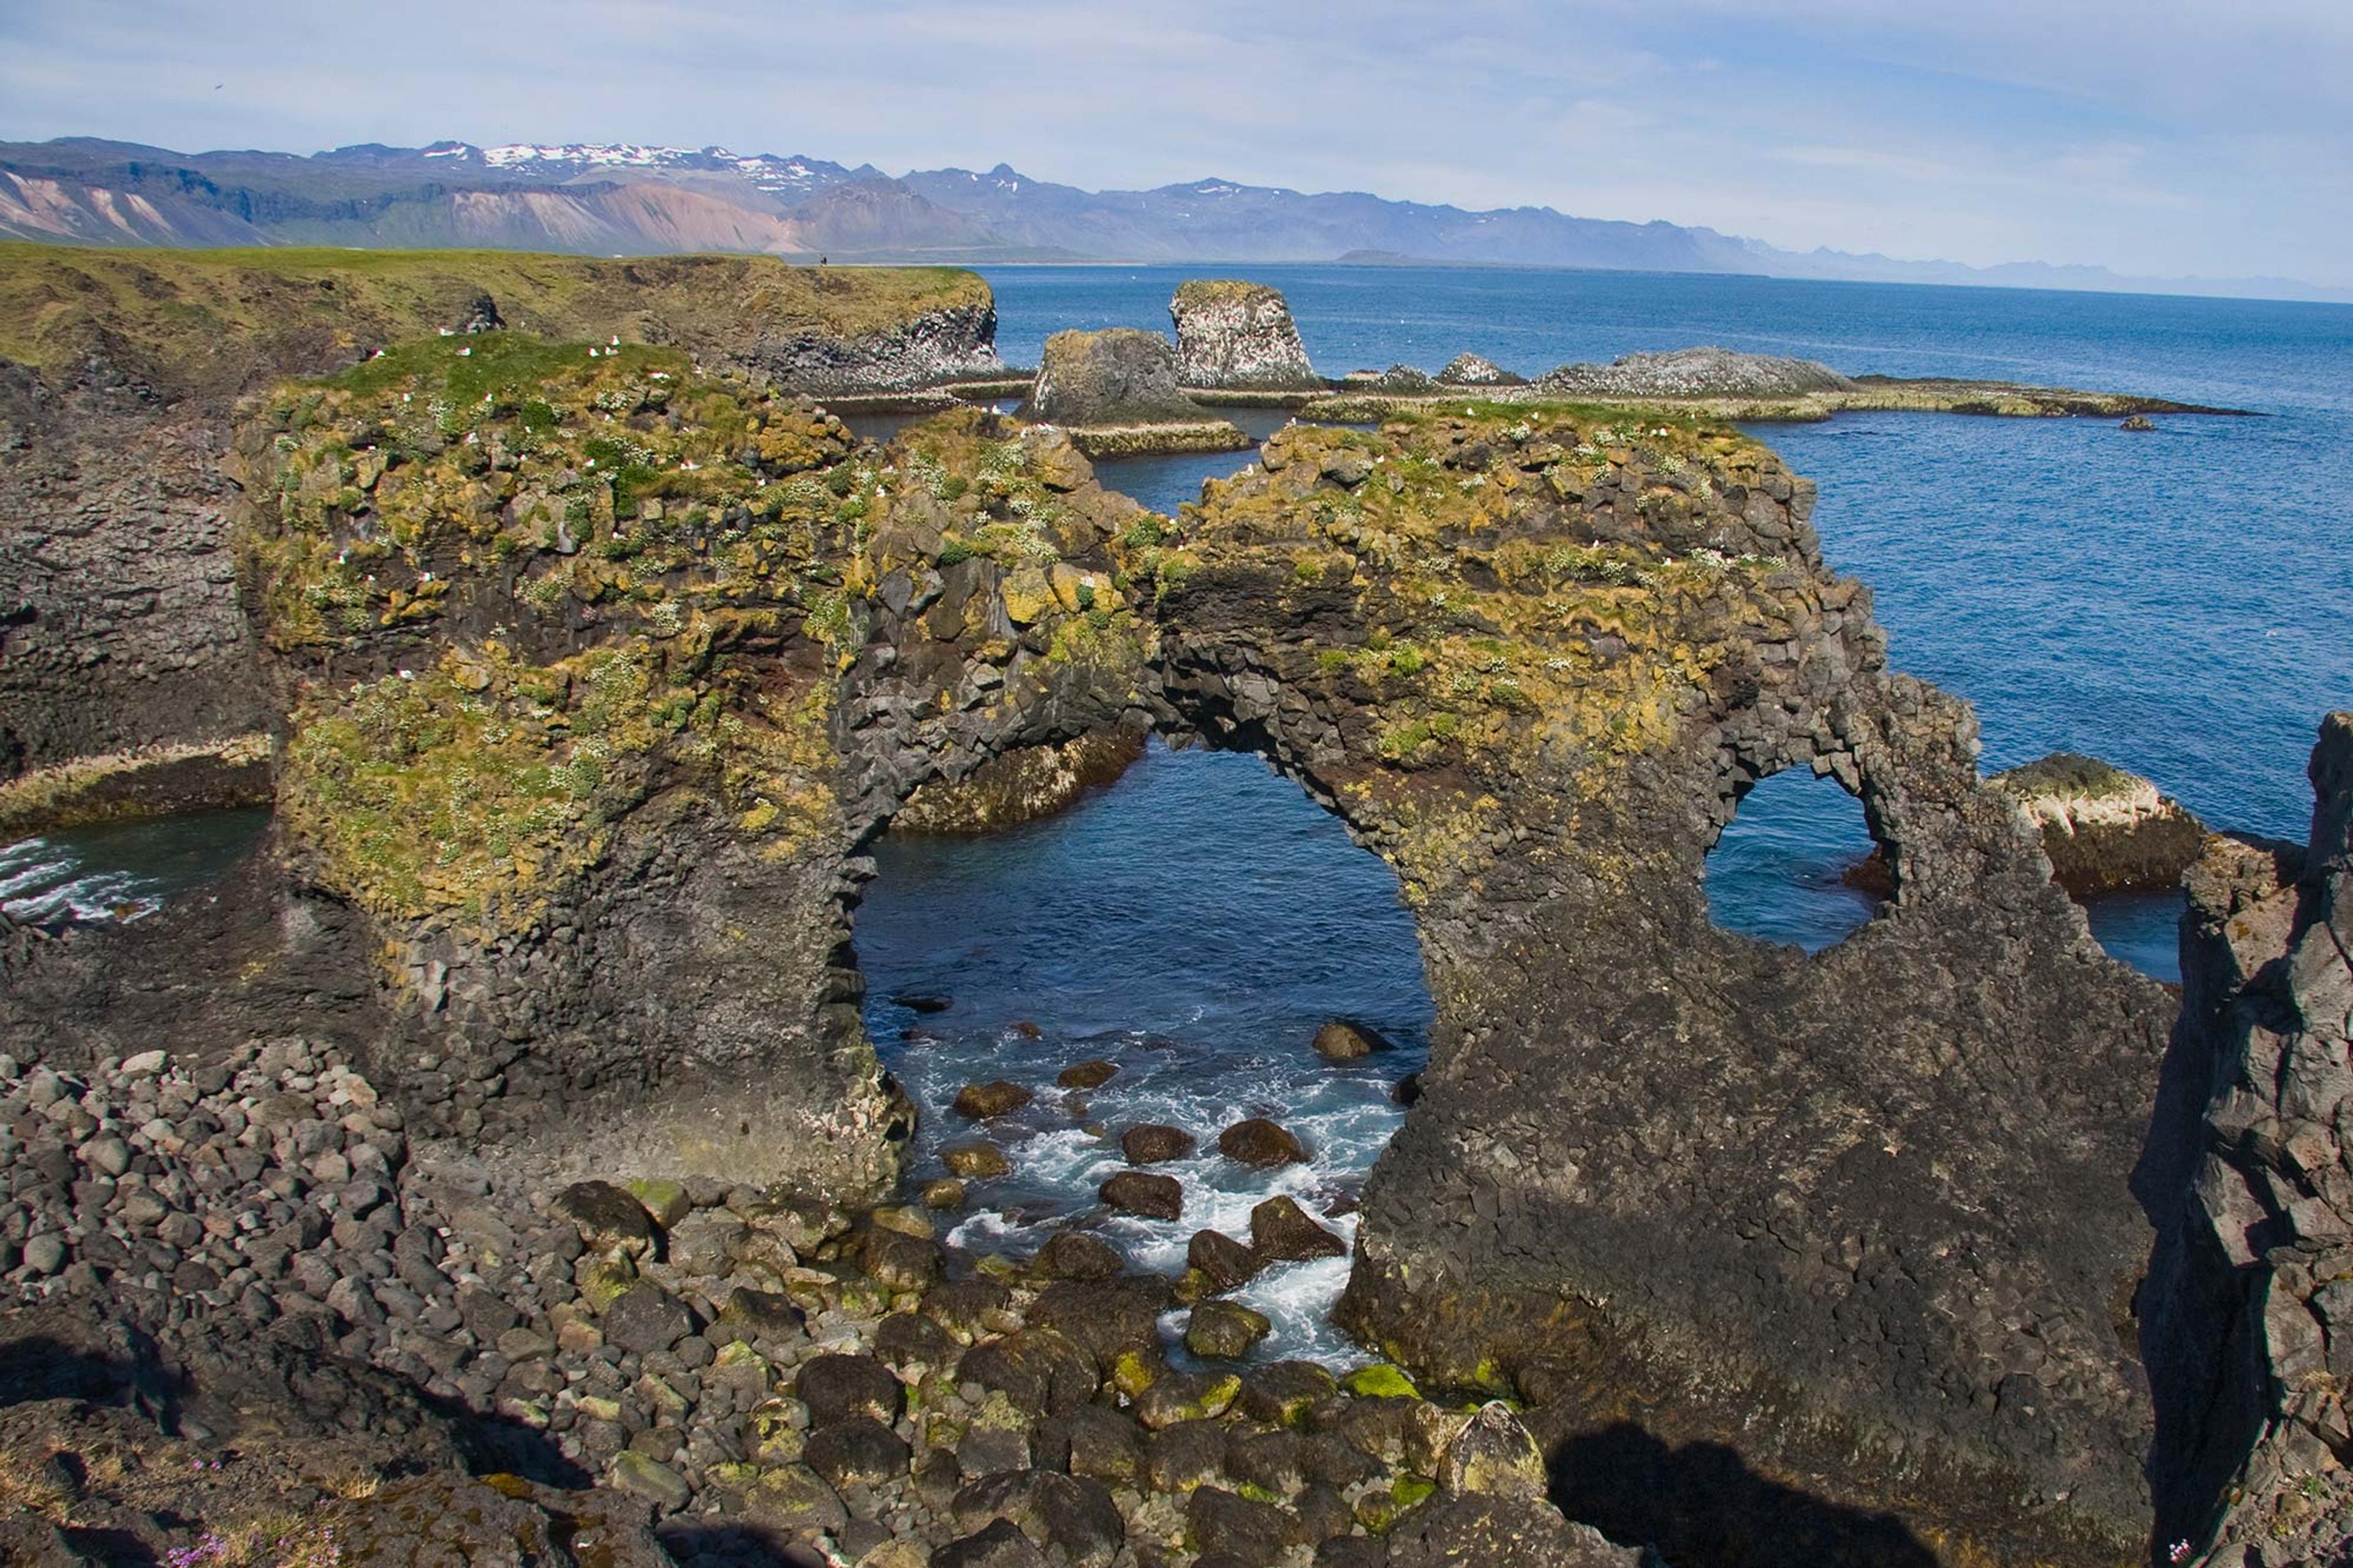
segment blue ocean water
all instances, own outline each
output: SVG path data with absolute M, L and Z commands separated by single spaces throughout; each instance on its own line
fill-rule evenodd
M 2341 632 L 2353 579 L 2353 306 L 1620 273 L 1301 266 L 1248 269 L 1285 292 L 1311 356 L 1325 373 L 1407 363 L 1431 371 L 1467 348 L 1530 376 L 1563 363 L 1704 343 L 1820 359 L 1848 374 L 1957 374 L 2126 391 L 2257 411 L 2259 419 L 2166 416 L 2155 433 L 2123 433 L 2110 421 L 1889 414 L 1755 429 L 1820 488 L 1815 520 L 1832 565 L 1872 584 L 1895 666 L 1969 699 L 1978 710 L 1988 772 L 2063 749 L 2086 752 L 2149 776 L 2214 826 L 2301 838 L 2310 806 L 2303 768 L 2321 713 L 2353 703 L 2353 644 Z M 1709 886 L 1724 922 L 1765 937 L 1820 946 L 1868 914 L 1835 877 L 1856 849 L 1852 819 L 1819 792 L 1766 788 L 1750 796 L 1713 859 Z M 1051 331 L 1114 324 L 1162 325 L 1182 268 L 1019 268 L 991 270 L 1008 359 L 1030 362 Z M 2176 978 L 2172 901 L 2133 898 L 2094 906 L 2093 927 L 2114 952 L 2162 978 Z M 1219 456 L 1111 466 L 1105 476 L 1155 507 L 1174 508 L 1233 461 Z
M 1155 742 L 1124 778 L 1060 816 L 982 839 L 885 837 L 876 847 L 879 873 L 857 918 L 856 950 L 870 988 L 865 1016 L 885 1061 L 921 1109 L 913 1176 L 939 1176 L 942 1144 L 985 1137 L 1008 1156 L 1010 1174 L 972 1184 L 972 1208 L 948 1232 L 951 1244 L 991 1251 L 1032 1249 L 1077 1215 L 1145 1268 L 1181 1272 L 1189 1236 L 1206 1226 L 1247 1238 L 1251 1205 L 1286 1193 L 1345 1239 L 1353 1237 L 1355 1188 L 1403 1116 L 1392 1089 L 1424 1062 L 1432 1012 L 1411 921 L 1389 868 L 1254 755 L 1170 750 Z M 1272 1267 L 1237 1296 L 1274 1322 L 1261 1356 L 1341 1353 L 1324 1315 L 1346 1278 L 1343 1258 Z M 1124 1164 L 1118 1135 L 1139 1121 L 1177 1125 L 1199 1141 L 1191 1156 L 1154 1167 L 1184 1184 L 1184 1214 L 1174 1223 L 1108 1215 L 1095 1189 Z M 1306 1145 L 1309 1162 L 1269 1173 L 1242 1166 L 1216 1152 L 1218 1132 L 1254 1115 L 1276 1118 Z M 1037 1099 L 1014 1114 L 976 1125 L 949 1109 L 962 1086 L 1004 1078 L 1034 1089 Z M 1336 1016 L 1366 1024 L 1393 1047 L 1342 1067 L 1325 1063 L 1310 1047 L 1317 1028 Z M 1061 1068 L 1093 1058 L 1113 1062 L 1117 1075 L 1091 1091 L 1055 1088 Z

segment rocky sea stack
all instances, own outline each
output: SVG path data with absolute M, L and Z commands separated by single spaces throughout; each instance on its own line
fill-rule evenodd
M 1178 375 L 1185 387 L 1213 392 L 1316 392 L 1325 384 L 1314 374 L 1283 296 L 1271 287 L 1242 281 L 1193 279 L 1181 284 L 1169 304 L 1177 342 Z
M 2126 890 L 2161 890 L 2178 887 L 2204 847 L 2206 830 L 2199 819 L 2147 780 L 2092 758 L 2063 752 L 1991 776 L 1989 783 L 2015 797 L 2040 831 L 2057 880 L 2078 898 Z
M 1176 352 L 1161 335 L 1136 329 L 1112 329 L 1096 331 L 1061 331 L 1048 338 L 1027 414 L 1066 428 L 1080 450 L 1097 456 L 1157 452 L 1241 450 L 1252 443 L 1237 426 L 1217 417 L 1186 394 L 1179 378 Z

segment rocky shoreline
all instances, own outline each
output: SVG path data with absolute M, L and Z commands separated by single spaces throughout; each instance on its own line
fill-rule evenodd
M 2254 965 L 2170 995 L 2100 952 L 2016 795 L 1980 778 L 1968 707 L 1890 670 L 1867 591 L 1823 563 L 1807 483 L 1694 401 L 1565 405 L 1460 361 L 1477 395 L 1399 369 L 1366 384 L 1394 416 L 1368 431 L 1294 425 L 1172 517 L 1105 489 L 1082 437 L 1198 424 L 1168 340 L 1144 331 L 1058 337 L 1031 395 L 1050 426 L 958 409 L 869 444 L 776 369 L 849 374 L 805 321 L 759 335 L 775 364 L 612 331 L 570 343 L 490 325 L 471 295 L 453 326 L 353 365 L 349 349 L 182 389 L 191 489 L 231 519 L 172 504 L 206 613 L 141 620 L 155 658 L 272 733 L 276 829 L 239 873 L 178 913 L 118 931 L 0 930 L 4 1324 L 23 1366 L 66 1316 L 100 1320 L 88 1394 L 30 1395 L 7 1527 L 47 1553 L 227 1553 L 200 1530 L 390 1562 L 412 1536 L 544 1541 L 546 1561 L 1179 1565 L 1561 1563 L 2083 1564 L 2144 1561 L 2151 1521 L 2245 1533 L 2200 1498 L 2257 1442 L 2263 1496 L 2321 1475 L 2344 1423 L 2318 1384 L 2334 1313 L 2330 926 L 2346 769 L 2327 742 L 2308 858 L 2215 874 L 2207 920 Z M 1418 1100 L 1366 1182 L 1342 1322 L 1395 1365 L 1361 1375 L 1243 1362 L 1252 1328 L 1219 1285 L 1323 1227 L 1294 1205 L 1155 1279 L 1075 1230 L 1031 1259 L 952 1264 L 929 1212 L 894 1203 L 913 1113 L 866 1038 L 851 925 L 873 836 L 926 799 L 967 822 L 1066 795 L 1075 754 L 1149 732 L 1261 753 L 1391 864 L 1419 931 L 1437 1019 Z M 1855 794 L 1895 884 L 1881 916 L 1814 959 L 1728 935 L 1707 920 L 1704 857 L 1751 784 L 1802 764 Z M 225 710 L 125 707 L 98 680 L 12 689 L 13 763 L 224 738 Z M 154 426 L 132 376 L 103 360 L 60 396 L 31 376 L 47 444 Z M 913 280 L 877 280 L 880 336 L 966 375 L 974 300 L 905 319 Z M 0 482 L 79 497 L 96 563 L 142 521 L 38 459 Z M 385 1439 L 325 1479 L 303 1471 L 301 1446 L 356 1418 Z M 2208 1146 L 2306 1247 L 2295 1258 L 2199 1157 Z M 2322 1057 L 2306 1078 L 2265 1076 L 2295 1013 Z M 2254 1101 L 2201 1109 L 2182 1085 L 2219 1080 L 2240 1053 Z M 2196 1375 L 2261 1318 L 2268 1362 Z M 229 420 L 223 387 L 278 368 L 337 373 L 270 384 Z M 1104 1201 L 1159 1213 L 1167 1191 L 1141 1167 Z M 1240 1124 L 1224 1156 L 1281 1158 L 1280 1128 Z M 62 599 L 7 627 L 47 649 Z M 2256 963 L 2265 932 L 2294 942 L 2298 964 Z
M 1559 1516 L 1535 1442 L 1505 1406 L 1431 1403 L 1391 1367 L 1342 1376 L 1301 1362 L 1236 1365 L 1211 1325 L 1239 1316 L 1198 1269 L 1180 1284 L 1130 1273 L 1108 1245 L 1071 1232 L 1030 1262 L 989 1258 L 955 1279 L 921 1210 L 849 1211 L 812 1194 L 702 1181 L 552 1185 L 462 1145 L 413 1140 L 399 1111 L 346 1063 L 297 1037 L 248 1046 L 202 1066 L 153 1050 L 70 1075 L 0 1060 L 8 1217 L 0 1235 L 0 1367 L 21 1367 L 37 1335 L 71 1321 L 78 1345 L 146 1336 L 152 1347 L 50 1382 L 65 1398 L 9 1385 L 0 1468 L 16 1541 L 47 1540 L 45 1562 L 230 1559 L 225 1542 L 290 1556 L 332 1542 L 353 1562 L 387 1562 L 431 1539 L 471 1563 L 522 1521 L 570 1544 L 563 1562 L 1018 1563 L 1439 1564 L 1472 1549 L 1494 1563 L 1618 1565 L 1643 1561 Z M 280 1473 L 273 1441 L 290 1426 L 325 1433 L 352 1414 L 355 1389 L 376 1401 L 366 1441 L 348 1443 L 332 1485 Z M 516 1474 L 491 1484 L 508 1508 L 448 1511 L 472 1462 Z M 1192 1363 L 1172 1363 L 1158 1323 L 1190 1301 Z M 135 1396 L 142 1380 L 179 1384 L 160 1421 Z M 167 1510 L 138 1473 L 168 1465 L 179 1471 Z M 589 1558 L 581 1521 L 595 1520 L 613 1557 Z M 612 1495 L 550 1489 L 596 1476 Z M 98 1450 L 142 1456 L 102 1471 Z

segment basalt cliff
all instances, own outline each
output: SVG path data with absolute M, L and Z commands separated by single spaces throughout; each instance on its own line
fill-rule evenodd
M 237 399 L 283 376 L 335 371 L 394 341 L 507 323 L 587 343 L 659 342 L 826 394 L 906 390 L 996 371 L 993 306 L 976 277 L 947 271 L 844 274 L 750 258 L 664 258 L 632 261 L 457 252 L 416 255 L 325 251 L 111 252 L 0 245 L 0 783 L 20 771 L 142 748 L 203 749 L 265 728 L 269 717 L 222 525 L 236 492 L 222 468 Z
M 2142 1561 L 2152 1496 L 2142 1468 L 2177 1406 L 2151 1400 L 2174 1331 L 2140 1314 L 2151 1236 L 2130 1180 L 2177 1008 L 2157 984 L 2106 958 L 2054 879 L 2033 822 L 1979 776 L 1968 710 L 1889 668 L 1867 591 L 1829 571 L 1808 521 L 1811 495 L 1766 448 L 1686 409 L 1461 403 L 1414 407 L 1372 431 L 1294 425 L 1174 518 L 1107 490 L 1065 433 L 965 410 L 861 442 L 774 369 L 679 335 L 605 331 L 590 346 L 520 331 L 520 307 L 492 289 L 507 331 L 397 343 L 325 379 L 280 382 L 252 397 L 211 482 L 226 513 L 252 721 L 275 736 L 277 828 L 236 886 L 121 934 L 9 932 L 0 1026 L 19 1056 L 100 1075 L 174 1006 L 214 994 L 218 1053 L 278 1099 L 362 1079 L 496 1254 L 482 1195 L 638 1181 L 642 1207 L 571 1189 L 522 1247 L 529 1299 L 510 1323 L 479 1303 L 451 1396 L 527 1422 L 575 1397 L 533 1388 L 525 1338 L 641 1342 L 673 1399 L 759 1304 L 713 1283 L 788 1230 L 804 1259 L 980 1348 L 908 1220 L 790 1222 L 785 1192 L 824 1214 L 890 1195 L 911 1110 L 880 1072 L 850 945 L 865 848 L 902 811 L 1026 763 L 1039 749 L 1145 731 L 1260 752 L 1396 868 L 1414 912 L 1439 1019 L 1420 1098 L 1366 1185 L 1345 1323 L 1431 1387 L 1519 1402 L 1550 1503 L 1673 1563 L 2124 1564 Z M 1285 1432 L 1341 1430 L 1236 1384 L 1120 1357 L 1198 1282 L 1104 1279 L 1071 1247 L 1040 1264 L 1126 1303 L 1015 1296 L 1000 1388 L 1030 1481 L 955 1509 L 971 1539 L 1013 1516 L 1079 1561 L 1080 1506 L 1036 1477 L 1080 1462 L 1041 1415 L 1131 1408 L 1156 1434 L 1220 1420 L 1222 1444 Z M 1809 767 L 1859 796 L 1894 884 L 1883 912 L 1810 958 L 1710 923 L 1701 866 L 1759 778 Z M 671 1509 L 755 1489 L 770 1426 L 737 1454 L 632 1384 L 551 1439 Z M 902 1384 L 948 1349 L 900 1344 L 895 1382 L 810 1388 L 803 1414 L 863 1445 L 827 1481 L 909 1486 Z M 1207 1558 L 1252 1520 L 1303 1551 L 1304 1483 L 1195 1483 Z M 1438 1515 L 1357 1561 L 1443 1561 L 1493 1521 Z M 406 1343 L 331 1270 L 314 1282 L 357 1349 Z M 320 1016 L 335 1044 L 300 1057 L 234 1054 Z M 39 1280 L 112 1277 L 63 1242 Z

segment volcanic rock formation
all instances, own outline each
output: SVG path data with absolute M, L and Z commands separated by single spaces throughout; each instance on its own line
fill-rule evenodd
M 1866 591 L 1829 573 L 1806 518 L 1812 492 L 1755 442 L 1680 413 L 1421 408 L 1372 433 L 1296 426 L 1174 521 L 1103 490 L 1065 435 L 965 412 L 912 426 L 879 451 L 807 402 L 649 346 L 590 356 L 511 333 L 415 343 L 333 381 L 274 390 L 238 435 L 241 553 L 286 728 L 279 815 L 291 879 L 352 927 L 386 1025 L 369 1070 L 420 1131 L 522 1142 L 617 1175 L 779 1179 L 871 1197 L 892 1182 L 907 1125 L 860 1027 L 848 937 L 868 842 L 919 789 L 967 780 L 1005 753 L 1133 727 L 1265 753 L 1391 863 L 1418 920 L 1438 1016 L 1421 1098 L 1366 1187 L 1346 1322 L 1438 1384 L 1520 1394 L 1579 1516 L 1701 1561 L 1741 1533 L 1723 1510 L 1757 1488 L 1812 1499 L 1809 1528 L 1753 1544 L 1747 1562 L 1885 1561 L 1888 1535 L 1956 1561 L 2122 1564 L 2142 1552 L 2149 1423 L 2130 1312 L 2147 1237 L 2126 1189 L 2171 1009 L 2162 989 L 2102 955 L 2012 798 L 1980 783 L 1967 707 L 1888 670 Z M 1813 958 L 1717 931 L 1700 888 L 1704 855 L 1757 779 L 1803 763 L 1855 792 L 1896 879 L 1884 913 Z M 1211 1390 L 1172 1379 L 1146 1423 L 1176 1422 Z M 1082 1237 L 1053 1265 L 1097 1269 Z
M 2043 846 L 2058 881 L 2077 898 L 2121 890 L 2157 890 L 2175 888 L 2203 850 L 2207 835 L 2199 819 L 2147 780 L 2094 759 L 2062 752 L 1992 775 L 1988 783 L 2015 796 L 2042 833 Z
M 752 368 L 798 388 L 834 392 L 907 389 L 996 371 L 993 302 L 977 277 L 953 271 L 819 273 L 761 258 L 681 257 L 625 261 L 517 255 L 110 252 L 16 246 L 0 254 L 0 774 L 163 743 L 203 748 L 263 729 L 271 716 L 239 604 L 223 521 L 236 489 L 220 468 L 236 398 L 283 376 L 340 370 L 392 341 L 505 321 L 601 345 L 610 338 L 681 345 L 711 363 Z
M 2344 1152 L 2344 1112 L 2353 1077 L 2353 714 L 2333 713 L 2325 721 L 2309 766 L 2316 803 L 2306 845 L 2217 837 L 2191 872 L 2182 944 L 2184 995 L 2159 1109 L 2138 1179 L 2160 1230 L 2146 1291 L 2144 1342 L 2159 1418 L 2154 1466 L 2159 1546 L 2215 1565 L 2342 1561 L 2353 1542 L 2352 1432 L 2345 1395 L 2353 1367 L 2353 1188 Z
M 1182 391 L 1175 350 L 1157 333 L 1124 328 L 1093 331 L 1061 331 L 1048 338 L 1028 410 L 1029 416 L 1070 428 L 1080 449 L 1093 455 L 1160 451 L 1240 449 L 1251 444 L 1240 428 L 1217 418 Z
M 1854 382 L 1816 361 L 1745 353 L 1713 347 L 1699 347 L 1677 351 L 1628 354 L 1606 365 L 1577 364 L 1563 366 L 1539 378 L 1535 384 L 1545 394 L 1565 396 L 1599 395 L 1641 398 L 1686 398 L 1732 396 L 1775 396 L 1852 389 Z
M 1235 280 L 1190 279 L 1179 286 L 1169 305 L 1176 337 L 1179 380 L 1187 387 L 1215 391 L 1321 391 L 1324 384 L 1313 370 L 1284 299 L 1279 291 L 1268 286 Z

